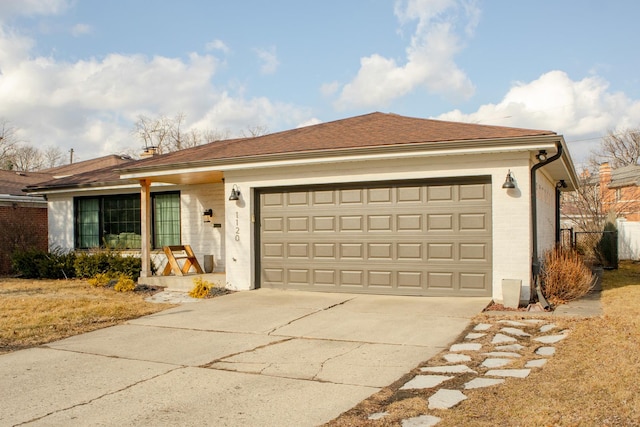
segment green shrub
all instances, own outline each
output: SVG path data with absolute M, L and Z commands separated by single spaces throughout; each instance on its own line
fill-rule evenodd
M 75 269 L 77 277 L 87 278 L 94 277 L 99 274 L 108 273 L 114 277 L 120 274 L 124 274 L 136 281 L 140 274 L 141 268 L 141 259 L 137 257 L 125 257 L 116 252 L 108 251 L 100 251 L 89 253 L 79 253 L 76 258 L 75 263 Z
M 583 296 L 590 290 L 594 283 L 594 278 L 590 268 L 586 266 L 581 255 L 575 250 L 558 247 L 548 251 L 544 254 L 540 277 L 543 287 L 543 294 L 548 301 L 554 305 L 565 303 Z
M 50 252 L 38 250 L 15 251 L 12 257 L 12 265 L 15 272 L 21 276 L 26 278 L 57 279 L 71 278 L 75 277 L 75 267 L 74 269 L 75 255 L 73 252 L 65 252 L 59 249 L 55 249 Z

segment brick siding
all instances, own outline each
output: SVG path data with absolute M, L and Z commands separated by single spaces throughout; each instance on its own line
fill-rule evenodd
M 0 205 L 0 275 L 12 274 L 11 265 L 11 256 L 15 250 L 37 249 L 46 251 L 48 248 L 48 215 L 46 207 L 35 207 L 31 205 L 23 205 L 20 203 L 4 203 Z

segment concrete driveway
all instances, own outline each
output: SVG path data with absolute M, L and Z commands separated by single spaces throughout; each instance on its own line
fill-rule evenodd
M 117 326 L 69 338 L 43 346 L 0 356 L 0 425 L 117 425 L 316 426 L 329 421 L 439 352 L 455 340 L 468 324 L 470 319 L 489 303 L 489 298 L 423 298 L 280 291 L 261 289 L 188 304 Z

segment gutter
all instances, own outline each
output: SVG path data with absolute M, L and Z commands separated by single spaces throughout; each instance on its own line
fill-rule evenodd
M 549 304 L 543 296 L 538 276 L 540 272 L 540 262 L 538 256 L 537 214 L 537 199 L 536 195 L 537 191 L 536 174 L 537 170 L 548 164 L 557 160 L 562 156 L 563 150 L 561 143 L 556 143 L 557 153 L 544 161 L 535 164 L 531 169 L 531 173 L 530 178 L 531 188 L 530 192 L 531 198 L 532 228 L 532 272 L 533 282 L 538 300 L 545 310 L 549 308 Z M 535 299 L 533 291 L 531 292 L 530 302 Z

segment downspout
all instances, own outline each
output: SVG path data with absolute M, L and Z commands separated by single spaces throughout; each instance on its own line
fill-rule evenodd
M 557 153 L 549 158 L 534 165 L 531 169 L 530 181 L 531 185 L 530 191 L 531 197 L 532 229 L 532 271 L 533 283 L 538 300 L 545 310 L 549 308 L 550 306 L 543 295 L 538 278 L 540 271 L 540 264 L 538 256 L 537 212 L 537 199 L 536 195 L 537 191 L 536 174 L 537 170 L 546 165 L 555 161 L 561 157 L 563 152 L 562 145 L 558 142 L 556 145 Z M 535 299 L 533 290 L 531 293 L 530 302 Z

